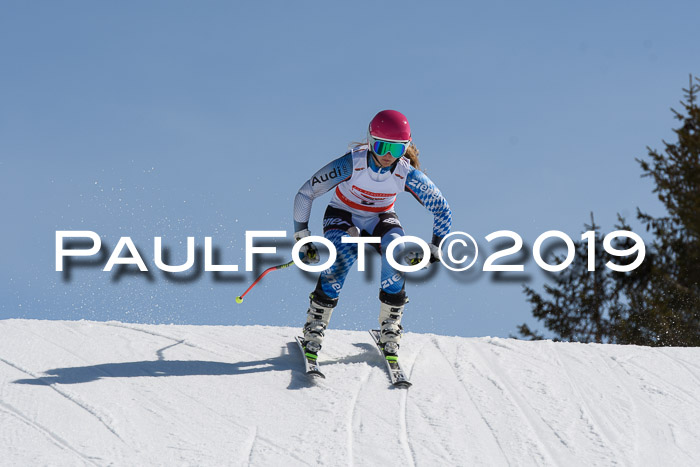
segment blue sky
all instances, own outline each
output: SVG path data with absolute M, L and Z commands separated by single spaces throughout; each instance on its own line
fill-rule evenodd
M 53 269 L 55 230 L 94 230 L 112 249 L 122 235 L 131 237 L 152 267 L 154 235 L 172 249 L 172 262 L 184 261 L 186 236 L 196 236 L 198 248 L 211 235 L 225 262 L 243 265 L 245 230 L 287 230 L 292 235 L 292 203 L 297 190 L 314 171 L 344 152 L 349 142 L 364 138 L 369 120 L 380 109 L 395 108 L 408 116 L 424 167 L 452 206 L 454 228 L 476 236 L 487 255 L 494 250 L 483 238 L 494 230 L 513 229 L 531 246 L 540 233 L 556 228 L 577 239 L 592 211 L 605 232 L 612 230 L 619 212 L 632 220 L 638 206 L 656 215 L 663 212 L 635 160 L 673 137 L 671 107 L 677 107 L 690 73 L 699 73 L 698 2 L 590 2 L 576 6 L 562 2 L 347 2 L 340 4 L 313 2 L 6 2 L 0 9 L 0 199 L 3 214 L 0 318 L 87 319 L 165 323 L 299 325 L 303 319 L 314 278 L 293 269 L 272 273 L 238 306 L 232 301 L 255 278 L 252 273 L 229 274 L 219 282 L 207 271 L 183 281 L 172 281 L 154 267 L 151 275 L 105 273 L 97 266 L 75 268 L 69 282 Z M 509 336 L 520 322 L 532 322 L 522 291 L 523 278 L 537 288 L 547 279 L 530 258 L 522 274 L 503 282 L 480 270 L 463 273 L 433 272 L 429 280 L 408 283 L 407 330 L 466 336 Z M 352 271 L 331 326 L 362 330 L 376 324 L 378 277 Z M 409 234 L 430 239 L 431 217 L 411 196 L 403 195 L 395 208 Z M 311 232 L 319 233 L 328 194 L 313 205 Z M 289 243 L 278 242 L 281 252 L 289 251 Z

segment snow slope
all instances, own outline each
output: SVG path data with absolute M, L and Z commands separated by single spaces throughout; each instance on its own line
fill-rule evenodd
M 13 465 L 428 465 L 700 465 L 700 350 L 522 341 L 493 338 L 469 339 L 407 333 L 401 357 L 414 384 L 409 390 L 391 388 L 382 363 L 367 332 L 329 330 L 322 362 L 327 379 L 315 385 L 297 371 L 301 366 L 292 328 L 141 325 L 118 323 L 0 320 L 0 464 Z

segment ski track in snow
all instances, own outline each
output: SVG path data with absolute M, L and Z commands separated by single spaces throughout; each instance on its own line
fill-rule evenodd
M 666 385 L 670 386 L 677 391 L 683 393 L 693 400 L 695 404 L 700 405 L 700 394 L 692 392 L 678 385 L 671 383 L 666 379 L 655 374 L 651 371 L 645 369 L 637 364 L 633 364 L 642 370 L 654 375 L 656 379 Z M 688 373 L 698 386 L 700 386 L 700 381 L 687 367 L 687 366 L 672 358 L 663 352 L 658 353 L 666 359 L 670 361 L 672 365 L 683 368 L 687 374 Z
M 492 338 L 468 339 L 406 333 L 401 362 L 414 386 L 405 390 L 392 387 L 382 361 L 365 332 L 332 331 L 321 362 L 328 379 L 312 382 L 303 375 L 301 358 L 289 345 L 297 331 L 292 328 L 225 326 L 168 326 L 115 323 L 0 320 L 0 457 L 16 464 L 89 465 L 343 465 L 700 465 L 700 356 L 700 349 L 654 349 L 637 347 L 530 342 Z M 19 373 L 32 379 L 17 379 Z
M 445 425 L 452 425 L 453 419 L 456 415 L 449 407 L 445 410 L 451 417 L 445 417 L 444 411 L 442 414 L 431 407 L 423 407 L 423 401 L 414 395 L 411 399 L 423 418 L 417 418 L 414 424 L 414 434 L 419 433 L 421 429 L 427 429 L 434 433 L 441 429 L 436 418 L 445 418 Z M 463 461 L 463 454 L 459 451 L 464 448 L 458 444 L 454 444 L 447 439 L 441 443 L 430 443 L 429 446 L 421 445 L 421 449 L 415 448 L 416 453 L 425 452 L 428 448 L 439 452 L 430 451 L 432 455 L 431 461 L 436 464 L 443 465 L 456 465 Z M 431 367 L 439 372 L 441 366 L 449 366 L 448 361 L 444 359 L 437 348 L 435 339 L 426 340 L 426 345 L 421 353 L 421 357 L 431 362 Z M 412 377 L 417 377 L 420 371 L 429 369 L 424 365 L 418 368 L 414 367 L 412 373 Z M 422 383 L 416 381 L 417 385 L 412 391 L 423 392 Z M 446 434 L 442 434 L 439 438 L 446 438 Z M 436 396 L 426 396 L 432 399 Z M 439 390 L 441 394 L 445 390 Z M 443 380 L 443 384 L 447 382 Z
M 250 444 L 250 448 L 248 449 L 247 464 L 248 465 L 252 465 L 253 463 L 253 455 L 255 450 L 257 438 L 258 436 L 258 428 L 259 427 L 255 426 L 253 432 L 252 439 Z
M 656 413 L 658 418 L 666 422 L 666 426 L 668 433 L 673 439 L 675 446 L 679 453 L 683 454 L 684 460 L 689 462 L 693 459 L 693 455 L 678 445 L 676 438 L 675 431 L 683 431 L 678 428 L 682 425 L 665 411 L 660 409 L 654 404 L 647 400 L 649 396 L 655 393 L 660 396 L 669 396 L 669 393 L 658 388 L 657 385 L 664 385 L 664 382 L 660 380 L 651 372 L 633 362 L 614 359 L 620 369 L 622 369 L 625 377 L 638 383 L 640 387 L 633 388 L 630 383 L 626 383 L 629 391 L 639 393 L 635 399 L 650 412 Z M 629 367 L 633 367 L 640 372 L 639 376 L 632 373 Z M 643 462 L 647 460 L 645 457 L 639 458 Z M 651 376 L 653 378 L 645 378 L 645 375 Z M 663 435 L 664 430 L 658 434 Z M 669 397 L 678 398 L 675 395 Z
M 408 434 L 406 417 L 408 389 L 400 389 L 405 392 L 401 397 L 400 414 L 401 412 L 400 423 L 400 433 L 399 437 L 406 459 L 406 463 L 411 466 L 415 467 L 416 464 L 415 459 L 415 454 L 411 446 Z
M 537 413 L 517 389 L 517 388 L 500 369 L 498 362 L 494 362 L 489 358 L 484 355 L 485 351 L 481 350 L 481 346 L 470 342 L 469 345 L 479 357 L 486 367 L 490 368 L 495 378 L 494 380 L 497 385 L 507 396 L 529 429 L 529 432 L 535 435 L 536 440 L 539 453 L 545 463 L 552 465 L 561 465 L 561 462 L 555 462 L 555 457 L 552 453 L 548 444 L 542 437 L 544 431 L 552 432 L 557 439 L 563 444 L 566 445 L 558 433 L 551 428 Z
M 402 391 L 401 404 L 402 406 L 400 412 L 401 412 L 400 427 L 401 439 L 409 465 L 414 466 L 416 465 L 416 454 L 409 435 L 408 424 L 408 399 L 410 388 L 393 388 Z M 406 360 L 402 358 L 402 364 L 407 366 L 403 368 L 407 375 L 410 382 L 416 363 L 428 342 L 427 341 L 416 351 L 415 356 L 408 366 L 405 364 Z
M 562 371 L 565 376 L 572 394 L 576 396 L 578 408 L 581 416 L 580 418 L 586 424 L 589 429 L 589 433 L 596 438 L 596 444 L 602 448 L 612 445 L 610 439 L 612 437 L 605 433 L 606 429 L 601 428 L 606 424 L 601 421 L 597 421 L 593 411 L 587 402 L 584 394 L 580 391 L 578 386 L 573 380 L 571 374 L 562 360 L 561 355 L 556 345 L 550 341 L 551 354 L 555 357 L 557 365 Z M 617 464 L 614 452 L 608 450 L 607 455 L 613 464 Z
M 94 465 L 99 465 L 88 456 L 78 450 L 65 440 L 49 429 L 36 422 L 11 405 L 0 400 L 0 412 L 3 412 L 17 419 L 31 428 L 37 431 L 47 439 L 62 450 L 66 450 L 74 454 L 79 458 L 84 461 Z
M 49 387 L 68 401 L 76 405 L 81 409 L 88 413 L 93 417 L 119 440 L 123 442 L 122 438 L 113 427 L 111 423 L 105 420 L 106 416 L 100 414 L 98 410 L 93 407 L 89 404 L 83 401 L 77 396 L 59 387 L 54 383 L 47 382 L 44 378 L 9 361 L 0 357 L 0 361 L 33 378 L 44 383 L 45 386 Z
M 370 377 L 373 369 L 369 366 L 364 372 L 359 385 L 353 394 L 350 404 L 350 409 L 348 419 L 347 428 L 348 436 L 347 441 L 348 463 L 350 466 L 354 465 L 354 429 L 356 414 L 357 414 L 358 400 Z
M 617 387 L 621 389 L 625 395 L 629 405 L 632 407 L 632 412 L 630 416 L 637 420 L 643 415 L 634 396 L 633 396 L 619 372 L 614 369 L 609 360 L 617 363 L 614 357 L 606 356 L 599 351 L 595 352 L 598 356 L 610 378 L 615 380 L 617 383 Z M 640 465 L 644 459 L 641 455 L 640 450 L 641 445 L 640 440 L 641 435 L 637 424 L 631 424 L 633 425 L 626 427 L 633 432 L 634 446 L 634 457 L 632 464 Z
M 457 371 L 453 364 L 449 364 L 449 367 L 453 375 L 463 390 L 466 396 L 474 407 L 486 427 L 488 427 L 488 432 L 493 438 L 507 464 L 510 465 L 508 458 L 504 449 L 496 435 L 495 431 L 484 414 L 474 400 L 470 391 L 461 375 Z M 440 345 L 437 338 L 433 337 L 432 340 L 433 346 L 437 349 L 441 356 L 445 361 L 450 362 L 451 360 L 447 355 Z

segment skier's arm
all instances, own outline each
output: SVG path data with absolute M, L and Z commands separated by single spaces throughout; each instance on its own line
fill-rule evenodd
M 433 233 L 432 244 L 439 245 L 442 239 L 450 233 L 452 221 L 450 207 L 440 191 L 432 181 L 424 173 L 414 168 L 408 175 L 406 180 L 405 191 L 410 193 L 433 214 L 434 219 L 433 226 Z
M 313 200 L 329 191 L 352 176 L 353 161 L 351 152 L 331 162 L 319 170 L 308 180 L 302 185 L 297 194 L 294 201 L 294 224 L 295 232 L 299 232 L 308 228 L 308 223 L 310 216 Z

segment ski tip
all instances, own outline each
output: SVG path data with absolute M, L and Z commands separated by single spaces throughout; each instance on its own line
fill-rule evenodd
M 405 389 L 406 389 L 412 386 L 412 383 L 408 381 L 399 381 L 401 382 L 394 383 L 394 387 Z
M 319 371 L 309 371 L 305 374 L 314 379 L 324 379 L 326 378 L 324 374 Z

